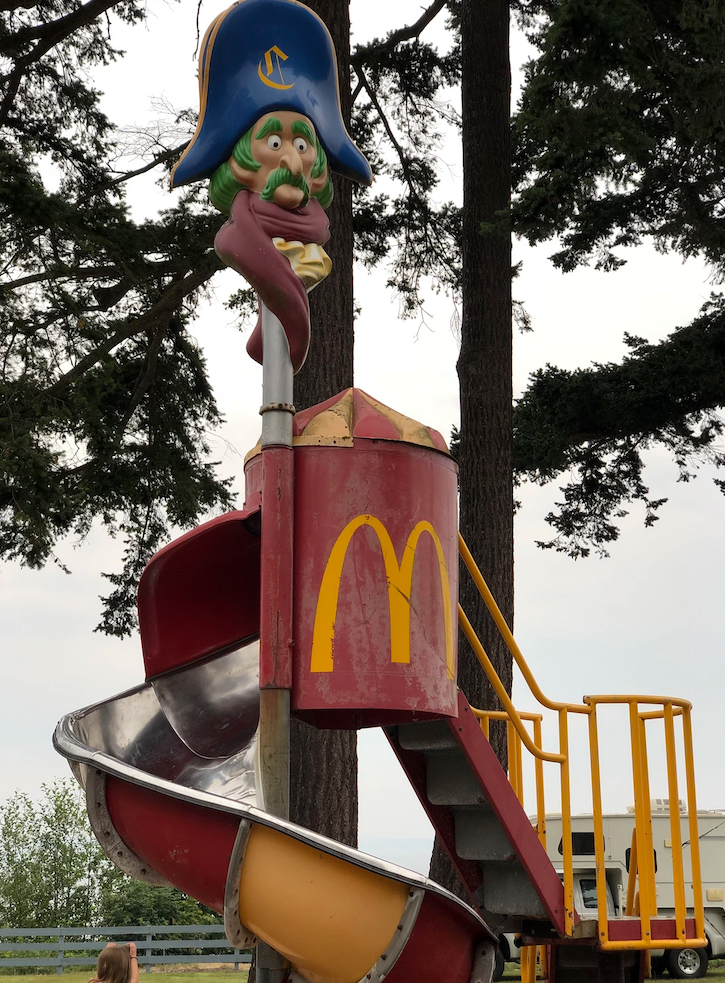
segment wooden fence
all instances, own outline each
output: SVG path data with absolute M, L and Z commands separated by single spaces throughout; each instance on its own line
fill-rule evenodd
M 251 963 L 251 955 L 229 945 L 222 925 L 161 926 L 45 928 L 0 928 L 0 976 L 5 969 L 20 967 L 55 967 L 57 974 L 62 974 L 65 967 L 94 966 L 100 952 L 110 940 L 120 944 L 133 941 L 137 945 L 139 968 L 150 973 L 152 965 L 211 963 L 230 963 L 238 970 L 241 963 Z

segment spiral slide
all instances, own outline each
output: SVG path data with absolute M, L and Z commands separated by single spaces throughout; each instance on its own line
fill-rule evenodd
M 234 512 L 199 527 L 155 555 L 144 574 L 139 593 L 139 616 L 147 679 L 141 686 L 62 718 L 53 739 L 85 789 L 92 827 L 108 856 L 125 872 L 147 883 L 176 886 L 223 915 L 228 938 L 234 946 L 248 947 L 263 939 L 290 963 L 290 983 L 379 983 L 490 983 L 496 939 L 476 911 L 428 878 L 365 854 L 264 812 L 254 768 L 259 706 L 258 669 L 259 553 L 258 512 Z

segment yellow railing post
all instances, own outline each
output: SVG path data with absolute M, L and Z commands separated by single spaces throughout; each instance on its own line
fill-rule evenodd
M 679 809 L 679 798 L 673 708 L 671 702 L 664 705 L 664 726 L 668 784 L 670 819 L 670 832 L 672 848 L 673 882 L 676 927 L 677 937 L 686 940 L 686 906 L 682 849 L 681 823 Z
M 688 809 L 689 817 L 689 831 L 691 858 L 691 873 L 694 896 L 693 901 L 695 920 L 695 935 L 700 938 L 705 937 L 699 841 L 699 831 L 698 827 L 693 752 L 690 707 L 683 707 L 683 737 Z
M 632 831 L 628 875 L 627 898 L 626 902 L 625 915 L 632 917 L 635 913 L 636 887 L 638 868 L 637 836 L 636 824 Z
M 534 758 L 537 813 L 537 831 L 542 845 L 546 850 L 546 819 L 543 762 L 539 757 Z M 540 750 L 542 747 L 542 722 L 540 714 L 536 716 L 533 722 L 534 726 L 534 742 Z
M 645 855 L 650 883 L 650 917 L 655 917 L 658 913 L 656 890 L 656 865 L 651 814 L 651 797 L 645 726 L 645 721 L 641 718 L 637 704 L 637 710 L 639 737 L 639 747 L 641 759 L 641 769 L 643 785 L 643 796 L 644 828 L 642 841 L 642 849 L 646 851 Z
M 547 981 L 549 980 L 548 951 L 548 947 L 545 945 L 539 945 L 537 948 L 541 979 Z
M 642 766 L 642 737 L 637 702 L 629 702 L 635 813 L 635 822 L 637 834 L 640 913 L 642 940 L 649 941 L 651 937 L 651 928 L 650 921 L 653 910 L 654 879 L 651 828 L 649 838 L 646 835 L 647 817 L 649 813 L 648 789 Z M 645 797 L 647 808 L 645 811 Z
M 563 871 L 565 918 L 565 929 L 567 937 L 573 935 L 574 925 L 573 878 L 573 867 L 571 825 L 570 783 L 568 748 L 568 720 L 567 711 L 563 709 L 559 711 L 559 749 L 563 760 L 561 764 L 562 838 Z
M 601 942 L 608 943 L 608 924 L 606 870 L 604 850 L 604 838 L 601 793 L 601 786 L 596 705 L 593 705 L 588 719 L 592 792 L 595 863 L 596 873 L 598 924 L 599 938 Z
M 521 947 L 520 951 L 521 965 L 521 983 L 536 983 L 536 947 L 528 945 Z

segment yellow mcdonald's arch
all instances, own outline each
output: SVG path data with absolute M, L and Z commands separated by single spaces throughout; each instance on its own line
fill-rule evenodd
M 436 531 L 429 521 L 420 521 L 410 533 L 405 546 L 402 561 L 399 565 L 390 535 L 381 521 L 369 514 L 362 514 L 350 521 L 336 540 L 327 561 L 320 588 L 315 618 L 310 669 L 314 672 L 329 672 L 333 670 L 333 645 L 342 568 L 351 539 L 357 530 L 364 526 L 370 526 L 377 535 L 381 548 L 387 580 L 391 633 L 391 662 L 396 663 L 410 663 L 410 599 L 415 552 L 421 535 L 425 532 L 433 539 L 438 559 L 443 605 L 447 675 L 452 681 L 455 677 L 453 625 L 448 572 L 441 543 Z

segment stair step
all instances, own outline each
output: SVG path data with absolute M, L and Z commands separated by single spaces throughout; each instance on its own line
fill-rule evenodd
M 479 891 L 482 895 L 483 907 L 488 911 L 509 916 L 518 916 L 530 919 L 547 919 L 547 913 L 543 905 L 520 862 L 516 860 L 503 862 L 489 861 L 481 863 L 483 883 Z
M 437 720 L 418 723 L 403 724 L 398 727 L 398 741 L 403 749 L 414 751 L 432 751 L 456 749 L 458 745 L 446 722 Z
M 456 851 L 463 859 L 472 860 L 509 862 L 516 860 L 516 854 L 498 820 L 488 805 L 460 808 L 454 809 L 455 823 L 455 837 Z
M 427 778 L 427 795 L 432 804 L 455 806 L 475 805 L 485 803 L 485 796 L 462 751 L 457 749 L 438 751 L 426 754 Z

